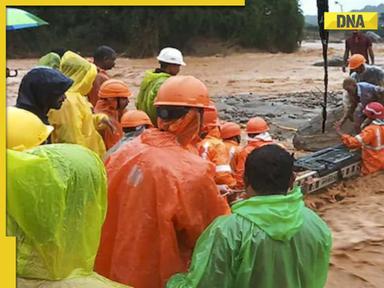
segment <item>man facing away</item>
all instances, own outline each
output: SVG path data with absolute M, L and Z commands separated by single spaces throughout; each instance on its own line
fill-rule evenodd
M 302 194 L 299 187 L 292 187 L 294 180 L 293 166 L 294 160 L 289 153 L 279 146 L 271 144 L 253 150 L 248 157 L 245 166 L 245 180 L 248 199 L 237 203 L 232 206 L 232 214 L 217 218 L 204 232 L 200 237 L 195 247 L 191 265 L 188 273 L 175 275 L 167 283 L 168 288 L 194 287 L 227 288 L 233 287 L 250 288 L 274 288 L 278 287 L 291 288 L 303 287 L 320 288 L 324 287 L 327 278 L 331 244 L 331 232 L 325 223 L 312 211 L 305 207 Z

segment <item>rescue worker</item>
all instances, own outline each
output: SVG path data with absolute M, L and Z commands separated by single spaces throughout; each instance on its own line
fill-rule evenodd
M 239 147 L 241 139 L 241 129 L 239 125 L 235 123 L 231 122 L 227 122 L 222 125 L 221 126 L 220 133 L 221 131 L 221 137 L 227 149 L 229 157 L 230 163 L 231 163 L 237 150 L 239 149 Z M 234 167 L 232 167 L 232 171 L 234 171 Z
M 336 126 L 340 128 L 349 119 L 354 122 L 355 130 L 358 134 L 360 132 L 362 127 L 366 126 L 367 122 L 365 120 L 366 118 L 363 112 L 364 108 L 368 103 L 377 101 L 384 103 L 384 88 L 379 86 L 374 85 L 366 82 L 356 82 L 353 78 L 349 77 L 343 81 L 343 88 L 347 93 L 343 100 L 344 108 L 344 114 L 341 120 L 336 123 Z
M 54 287 L 81 288 L 117 288 L 126 286 L 113 282 L 93 272 L 94 262 L 98 247 L 103 222 L 105 218 L 107 194 L 107 189 L 105 170 L 103 164 L 95 153 L 78 145 L 65 144 L 41 145 L 46 139 L 54 127 L 45 125 L 40 119 L 31 112 L 14 107 L 7 107 L 7 235 L 16 237 L 16 261 L 17 287 L 22 288 Z
M 371 102 L 365 106 L 364 113 L 367 117 L 373 120 L 371 124 L 364 128 L 361 133 L 355 136 L 344 134 L 341 135 L 342 141 L 347 147 L 352 149 L 361 148 L 362 152 L 362 167 L 361 171 L 363 175 L 371 174 L 380 170 L 384 170 L 384 106 L 378 102 Z M 340 129 L 337 130 L 340 134 Z
M 245 166 L 245 175 L 246 191 L 249 198 L 232 206 L 232 214 L 217 218 L 204 232 L 200 237 L 194 250 L 192 262 L 188 273 L 175 275 L 167 282 L 167 288 L 221 287 L 262 288 L 295 288 L 300 287 L 323 288 L 327 279 L 332 240 L 330 231 L 325 222 L 311 210 L 305 207 L 303 196 L 299 187 L 292 187 L 294 179 L 293 166 L 294 160 L 289 153 L 277 145 L 267 145 L 258 149 L 253 150 L 248 157 Z
M 275 144 L 269 132 L 269 127 L 267 123 L 263 118 L 259 117 L 254 117 L 247 122 L 246 131 L 248 137 L 247 140 L 247 145 L 243 148 L 235 155 L 232 164 L 236 167 L 235 170 L 236 188 L 240 189 L 244 189 L 244 166 L 248 155 L 254 150 L 264 146 L 264 145 Z
M 45 143 L 54 128 L 52 126 L 44 124 L 36 115 L 26 110 L 14 107 L 7 107 L 7 138 L 6 145 L 7 143 L 7 148 L 12 150 L 21 151 L 32 148 Z
M 105 146 L 107 150 L 113 147 L 123 136 L 123 130 L 120 123 L 120 119 L 125 109 L 129 102 L 128 97 L 132 95 L 128 87 L 123 81 L 111 79 L 104 82 L 101 86 L 98 95 L 99 99 L 96 104 L 94 111 L 98 113 L 106 114 L 113 125 L 112 129 L 108 127 L 100 132 L 103 138 Z
M 143 111 L 147 113 L 151 120 L 154 126 L 157 126 L 156 120 L 157 122 L 156 108 L 154 105 L 154 101 L 157 95 L 157 93 L 160 87 L 169 77 L 174 76 L 178 74 L 180 70 L 180 66 L 185 66 L 182 53 L 177 49 L 171 47 L 167 47 L 162 49 L 157 57 L 158 62 L 159 60 L 160 67 L 153 70 L 149 70 L 145 72 L 145 75 L 140 87 L 140 90 L 136 100 L 136 108 Z
M 127 142 L 132 140 L 141 134 L 145 130 L 153 127 L 152 123 L 148 116 L 144 111 L 136 110 L 131 110 L 125 112 L 122 116 L 120 122 L 122 128 L 124 133 L 122 139 L 111 148 L 107 152 L 105 159 L 107 159 L 111 154 L 115 152 L 123 145 Z
M 221 138 L 220 129 L 220 125 L 217 110 L 211 101 L 211 109 L 205 111 L 203 119 L 203 129 L 201 135 L 202 141 L 198 145 L 198 150 L 201 157 L 205 160 L 212 162 L 215 166 L 216 173 L 215 176 L 215 181 L 221 193 L 226 194 L 230 192 L 230 188 L 235 186 L 236 182 L 232 174 L 232 170 L 230 164 L 230 158 L 226 146 Z
M 377 66 L 365 64 L 366 62 L 365 57 L 360 54 L 355 54 L 350 57 L 349 62 L 349 68 L 352 72 L 351 77 L 357 81 L 355 82 L 367 82 L 377 86 L 384 86 L 384 70 Z
M 106 81 L 110 79 L 110 77 L 107 72 L 107 71 L 112 69 L 115 65 L 116 57 L 117 59 L 117 54 L 114 49 L 108 46 L 103 45 L 98 47 L 94 52 L 93 57 L 93 62 L 97 68 L 97 74 L 95 79 L 92 85 L 92 89 L 88 94 L 88 101 L 92 104 L 94 108 L 99 98 L 99 91 L 102 84 Z
M 66 98 L 65 95 L 66 91 L 72 86 L 74 80 L 72 80 L 59 71 L 45 67 L 37 67 L 29 71 L 23 78 L 20 85 L 16 102 L 16 107 L 29 111 L 36 115 L 44 123 L 48 125 L 49 123 L 47 114 L 51 109 L 60 109 Z
M 136 288 L 152 288 L 163 287 L 170 276 L 178 272 L 186 271 L 196 240 L 204 229 L 218 216 L 229 213 L 229 208 L 224 199 L 219 195 L 214 180 L 214 171 L 211 164 L 185 149 L 190 142 L 200 131 L 203 110 L 210 105 L 207 88 L 201 81 L 191 76 L 176 76 L 170 78 L 160 87 L 156 101 L 159 128 L 147 129 L 138 137 L 124 145 L 107 159 L 106 164 L 108 178 L 109 194 L 107 219 L 104 225 L 100 246 L 96 262 L 96 271 L 113 280 L 131 285 Z
M 105 153 L 105 146 L 101 137 L 97 130 L 112 126 L 107 116 L 102 114 L 92 114 L 91 105 L 85 96 L 89 92 L 91 88 L 97 72 L 95 65 L 86 60 L 73 52 L 69 51 L 63 55 L 60 68 L 62 73 L 73 80 L 73 84 L 66 94 L 66 100 L 63 104 L 60 110 L 51 110 L 48 115 L 50 124 L 54 126 L 55 129 L 51 135 L 52 143 L 66 143 L 79 144 L 92 150 L 102 158 Z

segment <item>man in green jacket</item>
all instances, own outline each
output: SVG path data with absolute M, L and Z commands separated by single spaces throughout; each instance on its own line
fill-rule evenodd
M 180 66 L 184 66 L 186 65 L 183 60 L 183 54 L 177 49 L 168 47 L 161 50 L 157 58 L 159 60 L 160 68 L 156 68 L 155 70 L 149 70 L 145 72 L 145 76 L 141 84 L 140 90 L 136 100 L 136 108 L 143 111 L 147 113 L 151 120 L 154 126 L 157 126 L 157 120 L 156 109 L 153 104 L 160 86 L 171 76 L 174 76 L 178 74 L 180 70 Z
M 175 275 L 167 282 L 167 287 L 196 287 L 245 288 L 249 287 L 272 288 L 316 288 L 324 287 L 327 277 L 330 253 L 332 240 L 330 231 L 326 224 L 313 212 L 305 207 L 299 187 L 290 188 L 294 180 L 293 165 L 293 159 L 289 153 L 277 145 L 267 145 L 251 152 L 246 161 L 244 178 L 249 199 L 237 203 L 232 206 L 232 215 L 223 216 L 216 219 L 199 238 L 194 251 L 191 265 L 188 273 Z

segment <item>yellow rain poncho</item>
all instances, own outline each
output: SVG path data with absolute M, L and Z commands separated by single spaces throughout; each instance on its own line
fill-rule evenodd
M 91 90 L 93 82 L 96 76 L 97 72 L 96 66 L 73 52 L 69 51 L 63 55 L 61 62 L 60 69 L 62 73 L 73 80 L 73 84 L 66 94 L 67 98 L 60 110 L 51 110 L 49 113 L 49 122 L 55 129 L 51 138 L 53 143 L 68 143 L 79 144 L 93 150 L 102 158 L 106 151 L 103 140 L 96 128 L 103 117 L 108 117 L 101 114 L 92 114 L 91 105 L 85 96 Z
M 107 205 L 107 186 L 104 165 L 96 154 L 85 148 L 78 145 L 64 144 L 53 144 L 40 146 L 24 152 L 7 150 L 7 236 L 16 236 L 17 242 L 17 286 L 30 288 L 35 287 L 64 288 L 127 287 L 111 281 L 93 272 L 95 258 L 99 244 L 102 226 L 105 218 Z

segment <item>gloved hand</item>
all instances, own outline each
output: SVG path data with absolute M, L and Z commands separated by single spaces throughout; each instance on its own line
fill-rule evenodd
M 228 185 L 217 185 L 217 187 L 221 195 L 222 196 L 224 197 L 228 195 L 232 194 L 232 190 L 230 189 Z

